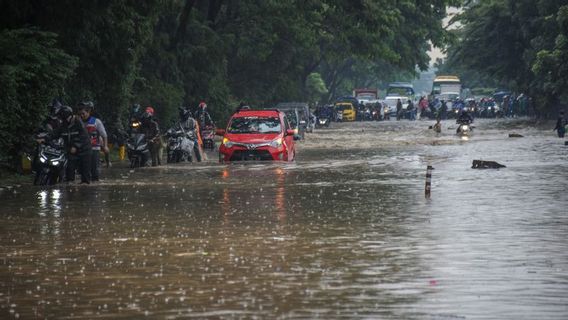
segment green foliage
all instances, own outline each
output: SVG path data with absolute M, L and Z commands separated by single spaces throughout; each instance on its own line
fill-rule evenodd
M 319 73 L 311 73 L 308 77 L 306 84 L 306 90 L 308 97 L 308 102 L 312 104 L 321 101 L 324 96 L 328 91 L 326 87 L 325 83 Z
M 380 87 L 388 81 L 414 75 L 416 67 L 423 69 L 429 64 L 426 52 L 431 43 L 440 46 L 452 37 L 441 25 L 447 6 L 457 4 L 459 0 L 420 1 L 416 0 L 282 0 L 149 0 L 145 1 L 117 0 L 76 1 L 72 0 L 20 0 L 0 2 L 0 30 L 10 30 L 29 26 L 58 35 L 60 42 L 45 44 L 52 50 L 65 51 L 79 60 L 66 59 L 73 64 L 62 67 L 62 61 L 49 62 L 49 68 L 42 62 L 36 62 L 36 75 L 47 74 L 57 78 L 49 83 L 58 90 L 33 91 L 44 105 L 57 92 L 72 104 L 85 99 L 93 100 L 109 132 L 120 127 L 130 105 L 137 103 L 154 106 L 163 128 L 175 120 L 179 105 L 194 107 L 201 101 L 206 101 L 213 117 L 221 126 L 241 101 L 253 106 L 268 107 L 280 101 L 325 101 L 350 92 L 356 86 Z M 27 101 L 26 94 L 16 89 L 19 85 L 5 85 L 9 93 L 3 100 Z M 15 72 L 6 72 L 6 77 L 20 84 Z M 76 67 L 74 75 L 66 72 Z
M 56 46 L 56 34 L 45 32 L 32 29 L 16 29 L 0 31 L 0 92 L 3 92 L 0 96 L 0 132 L 0 160 L 5 163 L 14 161 L 32 133 L 47 113 L 47 105 L 51 98 L 61 93 L 65 82 L 72 74 L 77 64 L 77 59 L 67 54 Z
M 532 70 L 542 81 L 540 88 L 546 97 L 550 97 L 552 103 L 556 97 L 563 100 L 568 99 L 568 5 L 559 8 L 556 18 L 558 25 L 558 34 L 555 40 L 554 47 L 550 50 L 542 50 L 538 52 L 536 60 L 532 66 Z
M 568 58 L 566 40 L 568 25 L 567 2 L 562 0 L 541 0 L 537 1 L 527 0 L 486 0 L 477 2 L 466 9 L 458 19 L 465 26 L 457 34 L 459 41 L 448 48 L 448 59 L 442 68 L 464 74 L 471 79 L 482 79 L 475 84 L 482 85 L 508 87 L 518 92 L 525 92 L 536 99 L 538 111 L 542 114 L 555 114 L 561 98 L 566 96 L 567 72 L 566 58 Z

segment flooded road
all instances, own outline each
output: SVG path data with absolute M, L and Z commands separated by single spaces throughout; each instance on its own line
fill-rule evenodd
M 58 186 L 46 189 L 28 186 L 0 190 L 0 318 L 117 319 L 174 319 L 178 318 L 257 319 L 568 319 L 568 148 L 549 128 L 537 129 L 520 120 L 481 120 L 476 120 L 476 131 L 467 141 L 454 136 L 455 126 L 448 119 L 440 136 L 427 129 L 431 121 L 336 124 L 308 135 L 300 144 L 296 163 L 258 163 L 223 165 L 212 162 L 130 170 L 116 166 L 102 173 L 107 179 L 92 186 Z M 473 159 L 494 160 L 508 167 L 500 170 L 471 170 Z M 425 172 L 427 164 L 434 166 L 431 199 L 424 198 Z M 523 138 L 508 138 L 511 132 L 522 134 Z

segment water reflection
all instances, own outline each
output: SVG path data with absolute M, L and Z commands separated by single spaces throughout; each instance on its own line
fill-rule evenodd
M 61 232 L 61 218 L 62 206 L 61 202 L 62 194 L 59 189 L 50 189 L 48 190 L 42 190 L 38 192 L 38 208 L 37 213 L 41 219 L 39 220 L 40 224 L 41 236 L 58 237 Z
M 235 215 L 244 216 L 254 213 L 263 216 L 267 216 L 274 212 L 277 219 L 280 223 L 285 223 L 287 212 L 286 203 L 286 171 L 277 164 L 265 164 L 258 166 L 254 166 L 252 172 L 248 166 L 226 166 L 221 171 L 221 177 L 223 185 L 221 207 L 226 220 L 229 216 Z

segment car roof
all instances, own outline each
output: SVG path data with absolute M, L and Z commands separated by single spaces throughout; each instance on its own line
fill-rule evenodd
M 270 109 L 272 110 L 243 110 L 239 111 L 232 116 L 235 117 L 255 117 L 253 116 L 260 117 L 277 117 L 282 113 L 278 110 Z

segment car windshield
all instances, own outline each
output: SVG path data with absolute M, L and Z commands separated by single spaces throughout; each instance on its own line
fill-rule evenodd
M 237 117 L 233 118 L 228 128 L 228 133 L 239 134 L 258 134 L 277 133 L 281 133 L 281 128 L 280 119 L 277 117 Z
M 351 110 L 352 108 L 352 106 L 350 105 L 338 105 L 335 107 L 339 110 L 343 111 L 347 110 Z

